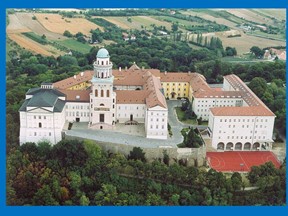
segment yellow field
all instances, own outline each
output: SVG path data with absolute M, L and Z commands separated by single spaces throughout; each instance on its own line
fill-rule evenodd
M 68 30 L 70 33 L 75 34 L 79 32 L 83 33 L 83 34 L 87 35 L 89 34 L 91 29 L 94 29 L 92 30 L 99 28 L 103 32 L 103 28 L 83 18 L 68 18 L 64 17 L 62 20 L 62 16 L 58 14 L 45 14 L 39 13 L 34 15 L 36 16 L 36 17 L 39 22 L 48 30 L 56 33 L 63 34 L 65 30 Z
M 260 24 L 264 24 L 264 23 L 271 22 L 271 20 L 260 15 L 250 10 L 246 9 L 226 9 L 226 11 L 240 18 L 243 18 L 248 21 L 256 22 Z M 270 24 L 272 23 L 268 23 Z
M 242 54 L 250 51 L 250 48 L 253 46 L 257 46 L 261 48 L 264 48 L 270 46 L 286 46 L 286 42 L 282 41 L 273 40 L 262 38 L 244 34 L 245 33 L 241 33 L 242 37 L 227 38 L 227 34 L 224 33 L 226 32 L 217 32 L 216 35 L 218 37 L 222 40 L 223 46 L 224 47 L 231 46 L 229 47 L 234 47 L 237 49 L 237 53 L 241 55 Z
M 35 53 L 40 54 L 47 56 L 51 56 L 51 55 L 55 56 L 59 56 L 59 55 L 64 53 L 57 50 L 57 49 L 51 46 L 47 45 L 44 46 L 20 34 L 13 33 L 9 33 L 8 36 L 11 40 L 15 41 L 16 43 L 22 47 Z
M 9 33 L 20 33 L 32 31 L 30 29 L 25 26 L 20 22 L 18 16 L 17 18 L 16 14 L 11 14 L 7 17 L 9 17 L 9 23 L 6 29 L 6 32 Z

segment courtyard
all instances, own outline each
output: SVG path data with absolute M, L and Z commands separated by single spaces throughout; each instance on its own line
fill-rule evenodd
M 192 126 L 190 125 L 181 123 L 177 118 L 176 113 L 174 108 L 181 105 L 182 101 L 178 100 L 167 100 L 168 108 L 168 121 L 171 127 L 172 137 L 168 137 L 166 140 L 152 139 L 147 139 L 145 136 L 145 131 L 144 124 L 133 125 L 117 124 L 116 125 L 114 130 L 93 130 L 88 128 L 88 123 L 84 122 L 80 123 L 78 122 L 74 122 L 71 130 L 67 130 L 68 126 L 66 126 L 64 131 L 66 135 L 80 137 L 86 139 L 90 139 L 103 142 L 107 142 L 135 146 L 145 148 L 177 148 L 177 144 L 182 143 L 183 141 L 183 137 L 181 134 L 181 130 L 185 127 Z

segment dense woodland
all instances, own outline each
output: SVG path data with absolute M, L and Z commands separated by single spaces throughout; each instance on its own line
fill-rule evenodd
M 205 206 L 214 205 L 285 205 L 286 189 L 285 191 L 286 164 L 284 163 L 279 170 L 270 162 L 258 167 L 253 167 L 246 180 L 237 172 L 229 176 L 211 169 L 208 172 L 205 168 L 187 167 L 176 163 L 168 156 L 164 157 L 163 161 L 155 159 L 152 163 L 145 163 L 145 155 L 141 149 L 134 148 L 130 153 L 128 159 L 122 155 L 103 152 L 98 145 L 89 141 L 63 140 L 53 146 L 45 142 L 37 143 L 27 143 L 19 147 L 12 148 L 7 157 L 7 205 L 201 205 Z M 244 190 L 248 186 L 255 187 L 251 190 Z
M 110 54 L 114 69 L 130 67 L 135 61 L 139 67 L 152 68 L 157 68 L 162 71 L 179 72 L 195 71 L 204 75 L 207 79 L 208 83 L 222 83 L 224 75 L 233 73 L 237 75 L 244 81 L 249 82 L 255 77 L 259 77 L 263 78 L 262 82 L 271 82 L 271 85 L 266 84 L 265 91 L 255 91 L 259 96 L 277 116 L 276 121 L 276 126 L 280 129 L 282 133 L 285 133 L 286 113 L 285 99 L 286 95 L 285 87 L 283 87 L 286 77 L 286 73 L 285 62 L 278 61 L 265 63 L 239 64 L 224 62 L 220 60 L 223 55 L 224 47 L 220 47 L 213 49 L 204 48 L 199 50 L 195 50 L 190 47 L 184 42 L 174 42 L 169 40 L 154 38 L 149 39 L 145 36 L 139 37 L 136 41 L 124 42 L 106 46 Z M 82 71 L 92 69 L 92 64 L 96 57 L 98 47 L 92 48 L 88 54 L 73 53 L 73 56 L 46 57 L 39 55 L 35 55 L 19 47 L 13 42 L 8 39 L 8 43 L 12 49 L 7 54 L 9 58 L 6 64 L 6 125 L 7 149 L 18 145 L 19 127 L 19 115 L 18 111 L 25 98 L 25 94 L 29 88 L 35 87 L 39 87 L 42 82 L 55 82 L 64 79 Z

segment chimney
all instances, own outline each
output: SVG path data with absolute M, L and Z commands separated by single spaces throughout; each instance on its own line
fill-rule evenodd
M 127 66 L 125 66 L 125 71 L 127 71 Z
M 84 75 L 84 72 L 82 72 L 80 73 L 81 77 Z
M 121 67 L 119 67 L 119 71 L 121 71 Z
M 74 75 L 74 79 L 76 79 L 76 75 Z
M 165 71 L 164 74 L 167 75 L 167 71 Z

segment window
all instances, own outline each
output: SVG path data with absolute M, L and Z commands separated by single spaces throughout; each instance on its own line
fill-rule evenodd
M 156 125 L 156 129 L 158 129 L 158 125 Z
M 34 136 L 37 136 L 37 132 L 34 132 Z
M 39 119 L 41 119 L 41 116 L 39 116 Z
M 110 93 L 108 89 L 106 92 L 106 97 L 110 97 Z
M 104 122 L 105 121 L 105 117 L 104 114 L 99 114 L 99 116 L 100 122 Z
M 104 90 L 102 88 L 101 93 L 101 97 L 104 97 Z
M 46 119 L 46 116 L 44 116 L 44 119 Z
M 42 128 L 42 123 L 39 122 L 39 128 Z
M 164 129 L 164 125 L 162 125 L 162 129 Z
M 150 129 L 153 129 L 153 125 L 150 125 Z
M 158 122 L 159 120 L 157 117 L 156 121 Z
M 98 97 L 98 90 L 96 88 L 95 93 L 95 97 Z M 92 103 L 92 98 L 91 101 Z

